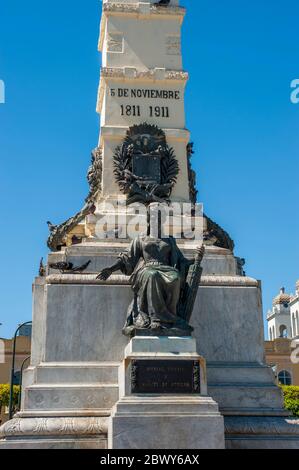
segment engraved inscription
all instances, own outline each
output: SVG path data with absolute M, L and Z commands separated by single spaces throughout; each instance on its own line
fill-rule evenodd
M 198 361 L 186 360 L 133 360 L 131 367 L 131 389 L 132 393 L 153 393 L 176 394 L 200 394 L 200 365 Z
M 179 105 L 182 101 L 182 93 L 180 89 L 148 88 L 125 88 L 117 87 L 115 88 L 109 88 L 109 96 L 118 103 L 120 116 L 127 118 L 140 118 L 144 119 L 153 118 L 161 118 L 167 120 L 173 116 L 176 103 Z

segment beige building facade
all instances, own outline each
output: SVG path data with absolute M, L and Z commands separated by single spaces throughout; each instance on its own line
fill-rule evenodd
M 292 385 L 299 386 L 299 342 L 286 338 L 278 338 L 272 341 L 265 341 L 265 345 L 266 361 L 268 365 L 271 365 L 277 378 L 278 382 L 284 385 Z
M 10 383 L 11 375 L 12 360 L 13 348 L 13 339 L 6 339 L 0 338 L 0 384 L 6 384 Z M 30 356 L 31 346 L 31 336 L 18 336 L 16 342 L 15 369 L 15 383 L 19 383 L 20 377 L 20 373 L 23 362 Z M 7 409 L 3 408 L 1 412 L 0 419 L 2 423 L 7 420 L 8 416 L 7 413 Z M 26 361 L 24 365 L 26 368 Z
M 295 385 L 299 386 L 299 280 L 296 284 L 296 295 L 288 294 L 283 287 L 277 296 L 273 300 L 273 304 L 272 309 L 268 311 L 267 315 L 268 329 L 268 335 L 269 341 L 265 341 L 265 347 L 267 363 L 272 366 L 277 378 L 278 382 L 287 385 Z

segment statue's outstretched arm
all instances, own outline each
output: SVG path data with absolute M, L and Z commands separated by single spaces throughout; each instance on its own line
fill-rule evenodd
M 115 264 L 110 267 L 105 268 L 97 275 L 96 279 L 98 279 L 102 281 L 106 281 L 114 272 L 121 270 L 122 266 L 122 263 L 121 259 L 118 259 L 118 260 Z

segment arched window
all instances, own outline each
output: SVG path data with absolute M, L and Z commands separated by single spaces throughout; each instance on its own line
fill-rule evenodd
M 285 325 L 281 325 L 279 329 L 280 333 L 280 338 L 286 338 L 288 337 L 288 333 L 287 328 Z
M 273 325 L 272 330 L 272 338 L 274 341 L 275 337 L 275 328 Z
M 287 370 L 283 370 L 279 372 L 278 376 L 278 380 L 281 385 L 292 385 L 292 377 L 290 373 L 291 372 L 285 371 Z
M 271 342 L 273 340 L 272 335 L 272 330 L 270 327 L 269 332 L 269 338 Z

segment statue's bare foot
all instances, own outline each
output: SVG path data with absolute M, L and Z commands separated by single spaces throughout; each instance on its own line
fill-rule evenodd
M 170 324 L 162 323 L 157 321 L 153 321 L 155 322 L 152 322 L 150 328 L 153 330 L 165 330 L 170 329 L 172 325 Z
M 152 322 L 150 328 L 153 330 L 157 330 L 161 329 L 161 324 L 158 322 Z

